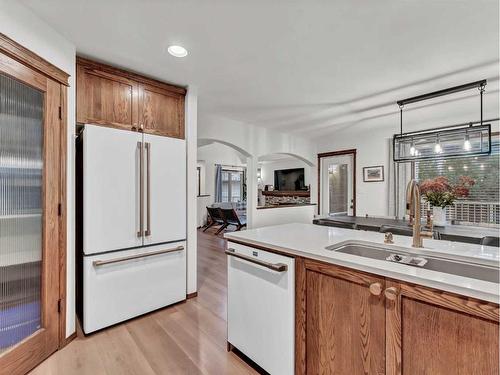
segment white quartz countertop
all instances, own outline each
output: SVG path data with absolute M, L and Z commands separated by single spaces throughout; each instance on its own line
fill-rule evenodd
M 371 232 L 306 224 L 294 223 L 260 228 L 243 231 L 228 233 L 224 235 L 229 241 L 234 240 L 250 245 L 258 245 L 290 255 L 314 259 L 371 273 L 443 290 L 491 302 L 500 303 L 500 284 L 449 274 L 382 260 L 378 260 L 324 249 L 328 246 L 336 245 L 340 246 L 345 243 L 372 244 L 381 245 L 387 248 L 423 255 L 435 256 L 481 264 L 492 267 L 499 267 L 500 257 L 498 248 L 494 247 L 439 240 L 424 239 L 424 248 L 418 249 L 412 247 L 412 237 L 394 235 L 394 244 L 384 244 L 384 233 Z

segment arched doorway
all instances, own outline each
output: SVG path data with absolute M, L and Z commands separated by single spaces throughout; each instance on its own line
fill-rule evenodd
M 197 173 L 198 178 L 197 217 L 198 227 L 204 226 L 207 222 L 208 218 L 208 211 L 207 207 L 218 206 L 225 208 L 234 208 L 237 212 L 242 222 L 246 223 L 248 220 L 247 199 L 248 193 L 248 186 L 247 163 L 251 156 L 249 152 L 231 143 L 216 139 L 198 138 Z M 227 229 L 233 229 L 233 225 L 231 227 Z

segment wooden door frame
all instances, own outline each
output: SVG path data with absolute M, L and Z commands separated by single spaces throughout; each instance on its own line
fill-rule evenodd
M 356 216 L 356 159 L 357 149 L 346 149 L 342 150 L 320 153 L 317 154 L 317 159 L 318 163 L 317 167 L 318 195 L 318 215 L 322 214 L 321 213 L 321 159 L 334 156 L 349 155 L 353 155 L 353 192 L 352 190 L 353 198 L 353 216 Z
M 16 42 L 0 32 L 0 56 L 2 54 L 17 61 L 28 68 L 60 84 L 60 108 L 59 117 L 60 121 L 59 138 L 59 158 L 60 168 L 59 205 L 58 209 L 59 213 L 58 228 L 59 236 L 58 240 L 59 250 L 59 273 L 58 277 L 59 281 L 59 301 L 58 305 L 59 315 L 59 330 L 58 345 L 60 349 L 67 344 L 73 337 L 66 338 L 66 307 L 67 255 L 67 175 L 67 91 L 69 75 L 65 72 L 41 57 Z

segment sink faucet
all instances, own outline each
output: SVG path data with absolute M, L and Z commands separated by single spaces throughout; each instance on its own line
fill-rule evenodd
M 428 238 L 432 238 L 434 232 L 430 231 L 422 231 L 421 224 L 421 195 L 420 190 L 416 181 L 413 179 L 407 184 L 406 195 L 406 208 L 407 212 L 410 216 L 410 223 L 413 217 L 413 242 L 412 246 L 419 248 L 423 247 L 423 237 Z

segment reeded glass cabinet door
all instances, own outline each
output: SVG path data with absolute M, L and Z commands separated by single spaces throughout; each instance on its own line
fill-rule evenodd
M 4 351 L 40 329 L 41 325 L 40 297 L 41 293 L 42 227 L 42 181 L 43 159 L 43 114 L 44 94 L 39 91 L 0 73 L 0 251 L 0 351 Z
M 0 60 L 0 368 L 7 373 L 25 373 L 58 348 L 59 336 L 59 320 L 57 303 L 59 296 L 59 230 L 58 207 L 61 189 L 60 162 L 60 123 L 58 112 L 61 99 L 61 85 L 15 61 L 3 56 Z

